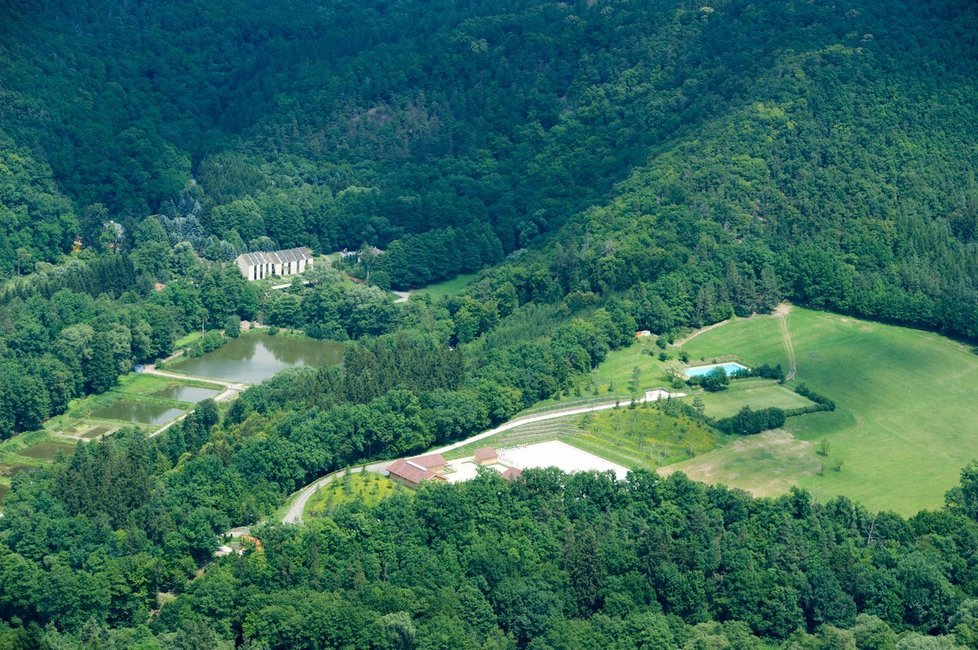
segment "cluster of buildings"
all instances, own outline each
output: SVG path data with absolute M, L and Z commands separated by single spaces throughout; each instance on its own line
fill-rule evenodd
M 398 459 L 387 468 L 388 475 L 393 480 L 412 489 L 427 481 L 440 482 L 457 482 L 473 478 L 476 474 L 476 468 L 480 466 L 496 469 L 506 480 L 514 480 L 522 474 L 521 469 L 501 461 L 495 449 L 486 447 L 477 449 L 472 457 L 448 463 L 442 455 L 436 453 L 410 458 Z
M 259 252 L 243 253 L 236 258 L 235 262 L 241 272 L 248 281 L 254 281 L 269 277 L 297 275 L 313 267 L 313 257 L 311 249 L 304 247 L 268 252 Z

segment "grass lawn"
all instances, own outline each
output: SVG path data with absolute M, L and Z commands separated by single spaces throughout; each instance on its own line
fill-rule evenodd
M 771 407 L 777 407 L 785 410 L 803 407 L 812 406 L 813 402 L 774 380 L 753 378 L 744 380 L 734 380 L 725 390 L 713 393 L 703 392 L 697 394 L 704 403 L 706 415 L 719 419 L 734 416 L 744 405 L 756 410 Z
M 204 381 L 192 379 L 177 379 L 142 373 L 130 373 L 121 377 L 118 385 L 112 392 L 123 394 L 128 397 L 139 396 L 148 396 L 170 387 L 183 386 L 204 388 L 223 392 L 223 386 Z
M 331 514 L 343 504 L 356 500 L 371 506 L 396 493 L 408 493 L 407 489 L 388 478 L 372 472 L 358 472 L 342 476 L 320 488 L 308 501 L 303 513 L 304 517 L 313 518 Z
M 873 509 L 888 509 L 905 514 L 942 505 L 944 492 L 957 483 L 961 468 L 978 454 L 978 356 L 967 346 L 932 333 L 868 322 L 828 313 L 792 308 L 787 321 L 797 360 L 797 379 L 789 385 L 803 382 L 837 402 L 837 411 L 790 418 L 784 432 L 742 441 L 675 465 L 692 476 L 764 493 L 782 492 L 795 483 L 823 500 L 842 493 Z M 698 335 L 684 345 L 692 360 L 734 355 L 748 365 L 763 363 L 788 365 L 777 316 L 762 316 L 736 321 Z M 831 446 L 827 459 L 814 453 L 823 437 Z
M 176 340 L 173 346 L 173 350 L 179 350 L 188 347 L 202 337 L 204 335 L 198 330 L 194 330 Z
M 430 285 L 412 292 L 412 294 L 427 294 L 431 297 L 432 301 L 436 301 L 444 297 L 456 294 L 477 278 L 479 274 L 464 274 L 459 275 L 452 279 Z

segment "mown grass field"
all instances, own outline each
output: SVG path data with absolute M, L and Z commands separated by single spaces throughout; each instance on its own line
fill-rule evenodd
M 459 275 L 454 278 L 443 282 L 432 284 L 412 292 L 412 294 L 426 294 L 430 296 L 432 301 L 436 301 L 444 297 L 456 294 L 467 286 L 478 277 L 478 274 L 464 274 Z
M 957 483 L 961 467 L 978 456 L 978 357 L 970 347 L 935 334 L 869 322 L 828 313 L 793 308 L 787 320 L 797 359 L 797 378 L 791 385 L 802 382 L 833 399 L 839 407 L 834 413 L 820 413 L 789 419 L 784 435 L 767 435 L 721 448 L 669 468 L 685 470 L 691 477 L 753 490 L 760 494 L 779 493 L 796 483 L 823 500 L 842 493 L 874 509 L 887 509 L 906 514 L 942 505 L 944 492 Z M 748 364 L 788 364 L 777 317 L 760 316 L 745 320 L 739 320 L 700 334 L 684 345 L 692 359 L 734 356 Z M 822 438 L 830 443 L 827 458 L 815 454 Z
M 360 501 L 369 506 L 374 505 L 396 493 L 409 492 L 406 488 L 383 476 L 370 472 L 360 472 L 344 475 L 319 489 L 308 501 L 302 516 L 306 518 L 314 518 L 329 515 L 342 505 L 355 500 Z
M 713 393 L 706 392 L 698 393 L 699 398 L 703 401 L 706 415 L 717 419 L 733 416 L 744 406 L 748 406 L 754 410 L 775 407 L 786 410 L 814 405 L 812 401 L 794 392 L 791 388 L 779 384 L 774 380 L 753 378 L 733 381 L 725 390 Z
M 176 340 L 173 347 L 174 350 L 179 350 L 182 348 L 188 347 L 194 343 L 204 335 L 199 331 L 195 330 L 195 331 L 190 332 Z

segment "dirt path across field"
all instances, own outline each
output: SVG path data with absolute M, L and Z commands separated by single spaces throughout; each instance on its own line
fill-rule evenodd
M 781 303 L 776 309 L 774 314 L 778 319 L 783 342 L 788 359 L 789 367 L 785 379 L 787 381 L 793 380 L 797 372 L 797 367 L 796 356 L 788 323 L 791 307 L 789 303 Z
M 704 333 L 732 322 L 736 319 L 734 317 L 726 320 L 701 328 L 681 339 L 674 341 L 673 346 L 678 347 L 684 345 L 694 338 Z

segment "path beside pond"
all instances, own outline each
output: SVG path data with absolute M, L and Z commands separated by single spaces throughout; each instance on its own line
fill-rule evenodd
M 225 401 L 233 398 L 246 389 L 251 385 L 243 382 L 234 382 L 206 377 L 175 373 L 156 369 L 154 365 L 148 365 L 142 370 L 146 374 L 150 374 L 167 378 L 181 380 L 196 380 L 215 384 L 225 387 L 223 391 L 212 399 L 218 402 Z M 149 437 L 157 436 L 188 416 L 195 409 L 191 409 L 167 423 L 153 433 Z

